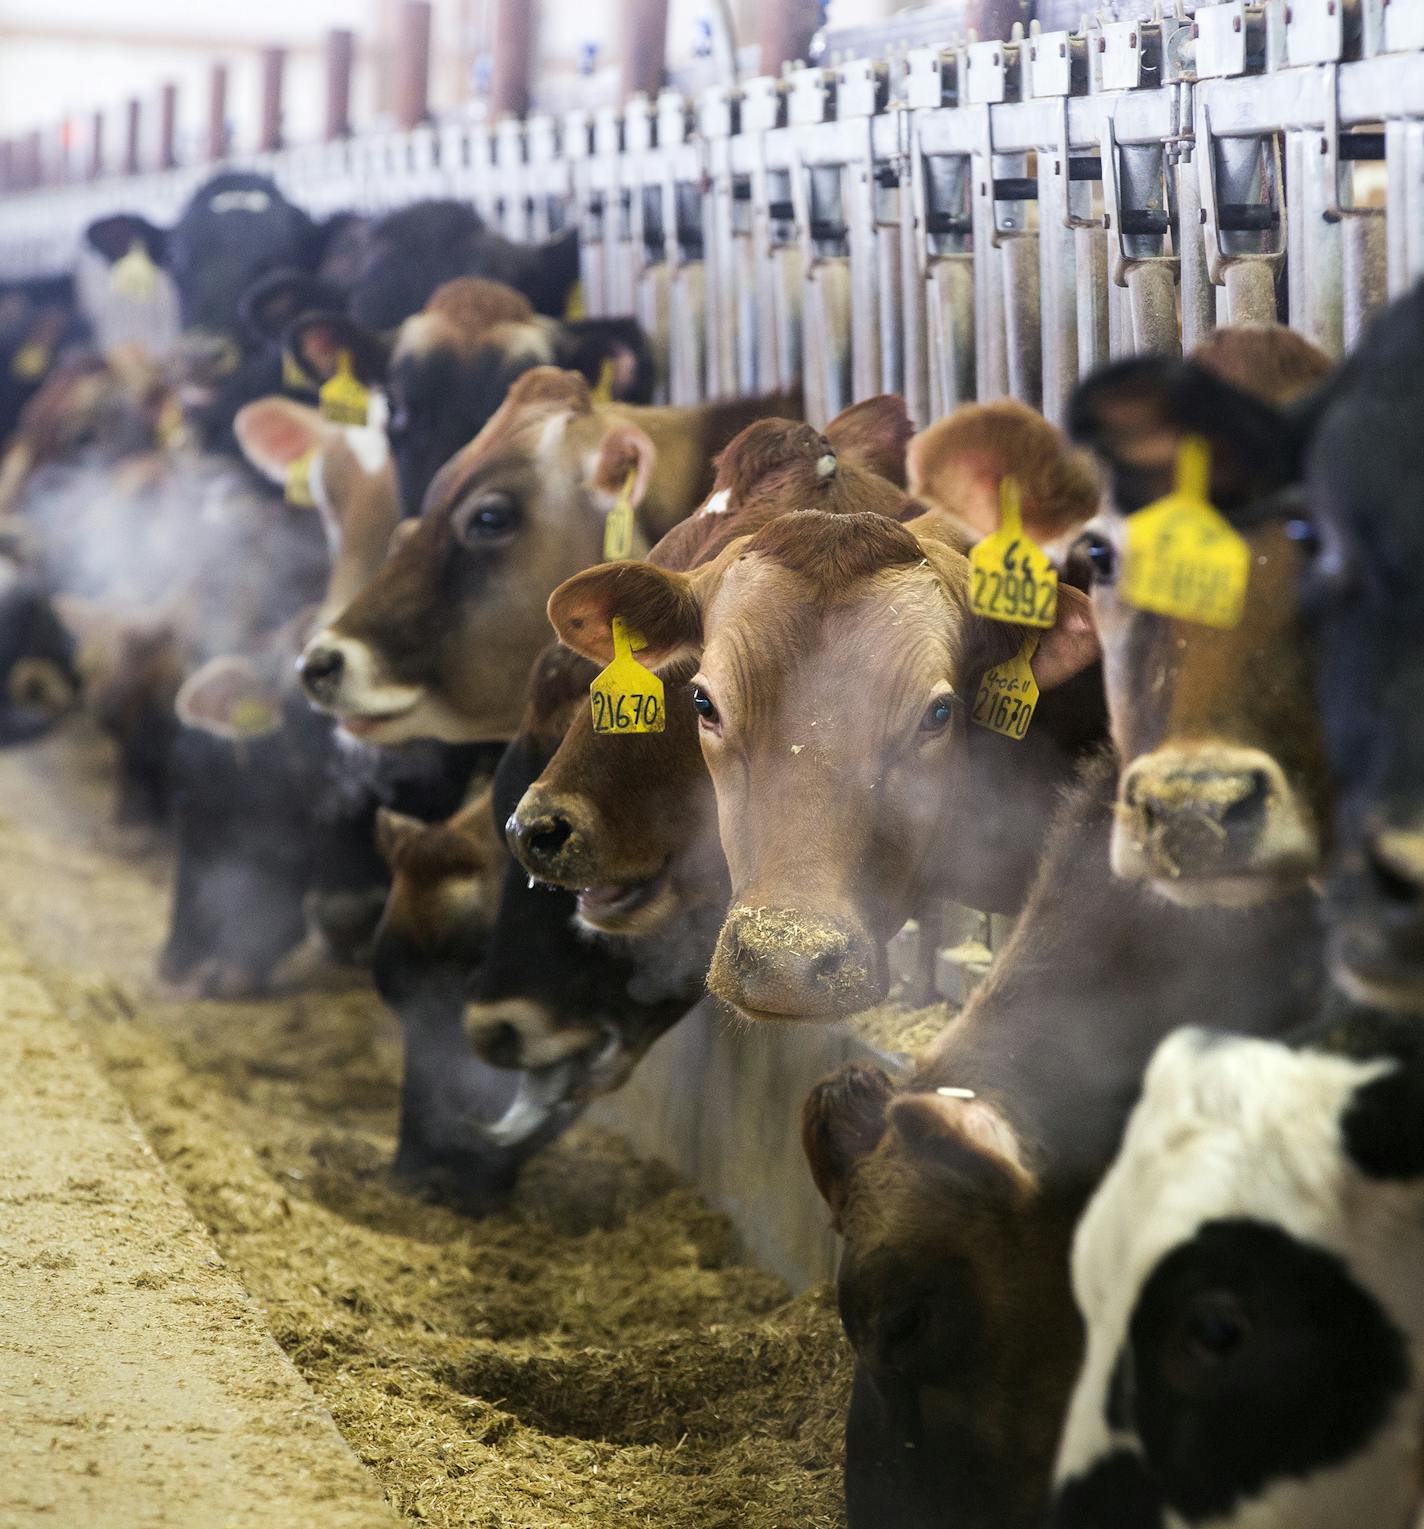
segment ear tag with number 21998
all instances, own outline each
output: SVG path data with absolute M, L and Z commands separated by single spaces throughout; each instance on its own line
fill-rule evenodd
M 606 734 L 660 733 L 665 730 L 664 681 L 633 658 L 633 652 L 646 646 L 641 634 L 627 627 L 622 618 L 616 616 L 611 620 L 614 658 L 592 683 L 590 691 L 595 733 Z

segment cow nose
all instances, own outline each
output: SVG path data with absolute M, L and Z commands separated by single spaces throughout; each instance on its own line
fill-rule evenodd
M 344 673 L 345 661 L 342 651 L 336 646 L 318 644 L 308 648 L 303 655 L 299 667 L 299 674 L 304 687 L 310 695 L 319 700 L 325 700 L 334 695 L 341 682 Z
M 567 817 L 557 813 L 541 813 L 522 818 L 517 811 L 506 824 L 506 835 L 512 851 L 525 866 L 537 875 L 552 871 L 556 866 L 574 834 L 573 827 Z
M 873 942 L 865 932 L 791 909 L 741 906 L 731 910 L 720 934 L 709 976 L 709 987 L 717 995 L 753 1017 L 829 1020 L 869 1007 L 883 996 Z
M 546 788 L 534 786 L 521 799 L 506 825 L 506 839 L 512 853 L 533 876 L 576 890 L 600 879 L 594 861 L 596 833 L 590 828 L 596 821 L 580 796 L 557 796 Z
M 520 1066 L 524 1040 L 519 1030 L 512 1023 L 500 1022 L 478 1030 L 475 1040 L 476 1047 L 482 1057 L 492 1065 L 504 1068 L 516 1068 Z

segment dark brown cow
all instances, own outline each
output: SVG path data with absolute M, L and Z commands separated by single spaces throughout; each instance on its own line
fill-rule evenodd
M 522 375 L 485 429 L 444 467 L 432 486 L 424 510 L 380 573 L 341 616 L 313 638 L 304 656 L 303 677 L 310 696 L 354 733 L 379 744 L 424 737 L 454 742 L 511 738 L 519 726 L 525 675 L 548 639 L 543 605 L 558 582 L 600 558 L 606 519 L 630 475 L 636 516 L 635 548 L 644 549 L 700 504 L 710 486 L 714 453 L 751 419 L 789 412 L 787 398 L 770 398 L 688 409 L 643 408 L 593 404 L 585 378 L 542 366 Z
M 1227 511 L 1285 485 L 1292 468 L 1279 442 L 1244 452 L 1234 438 L 1239 421 L 1224 422 L 1208 403 L 1193 430 L 1190 398 L 1183 409 L 1156 369 L 1128 363 L 1083 386 L 1074 407 L 1074 430 L 1101 451 L 1116 489 L 1076 552 L 1089 565 L 1095 618 L 1103 645 L 1108 699 L 1124 767 L 1113 839 L 1113 864 L 1118 875 L 1147 882 L 1175 901 L 1248 903 L 1270 896 L 1318 868 L 1329 812 L 1321 730 L 1311 677 L 1312 656 L 1295 595 L 1305 558 L 1289 517 L 1266 517 L 1242 530 L 1250 551 L 1250 583 L 1243 621 L 1229 630 L 1144 612 L 1121 599 L 1117 587 L 1130 513 L 1170 489 L 1178 449 L 1186 433 L 1200 433 L 1213 448 L 1212 494 Z M 1218 330 L 1194 360 L 1278 404 L 1315 386 L 1330 367 L 1329 359 L 1303 338 L 1278 326 Z M 1174 376 L 1190 395 L 1192 371 L 1179 363 Z M 1261 435 L 1271 435 L 1270 417 L 1262 410 Z
M 865 1006 L 885 991 L 884 943 L 928 896 L 948 896 L 985 909 L 1017 908 L 1038 857 L 1056 785 L 1068 777 L 1078 753 L 1102 735 L 1098 681 L 1084 672 L 1097 654 L 1085 596 L 1062 587 L 1057 625 L 1043 635 L 1032 665 L 1044 697 L 1026 738 L 1016 742 L 971 725 L 968 714 L 984 672 L 1020 651 L 1024 631 L 968 612 L 968 559 L 944 540 L 946 517 L 936 514 L 905 527 L 877 515 L 826 516 L 815 513 L 780 517 L 689 575 L 628 563 L 588 571 L 559 590 L 550 610 L 562 640 L 598 659 L 609 656 L 611 616 L 626 617 L 648 640 L 640 660 L 661 671 L 698 658 L 694 698 L 704 751 L 717 792 L 721 836 L 732 878 L 733 900 L 708 981 L 713 991 L 752 1017 L 829 1019 Z M 1033 535 L 1044 499 L 1025 483 L 1026 526 Z
M 712 904 L 725 911 L 727 890 L 725 862 L 718 837 L 715 798 L 701 753 L 689 668 L 666 677 L 667 727 L 661 734 L 598 736 L 588 707 L 580 708 L 549 766 L 525 795 L 509 823 L 510 845 L 536 877 L 579 891 L 579 916 L 589 927 L 609 933 L 643 935 Z M 911 503 L 893 480 L 903 480 L 905 451 L 912 429 L 900 398 L 887 396 L 856 404 L 819 432 L 808 425 L 776 420 L 759 421 L 742 431 L 720 456 L 712 495 L 700 512 L 672 529 L 649 554 L 649 562 L 670 569 L 689 569 L 711 560 L 736 538 L 785 513 L 814 508 L 834 514 L 871 510 L 898 518 Z

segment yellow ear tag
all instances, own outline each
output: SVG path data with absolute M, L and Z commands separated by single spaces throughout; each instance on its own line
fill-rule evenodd
M 350 350 L 339 351 L 336 371 L 319 389 L 319 407 L 321 415 L 331 422 L 344 425 L 366 425 L 370 400 L 369 392 L 354 375 Z
M 628 473 L 623 487 L 605 521 L 603 545 L 603 560 L 610 561 L 624 559 L 631 555 L 633 546 L 634 518 L 632 495 L 636 477 L 636 468 Z
M 11 368 L 12 375 L 17 379 L 24 381 L 34 381 L 44 376 L 49 367 L 51 359 L 49 349 L 35 341 L 19 346 L 12 357 Z
M 158 445 L 164 449 L 173 449 L 184 442 L 186 433 L 184 415 L 181 407 L 175 398 L 169 397 L 164 402 L 155 421 L 155 437 Z
M 1210 446 L 1200 437 L 1185 437 L 1178 451 L 1175 491 L 1128 517 L 1121 594 L 1125 600 L 1149 612 L 1223 628 L 1234 627 L 1240 623 L 1249 575 L 1250 553 L 1245 541 L 1209 502 Z
M 627 627 L 620 616 L 612 619 L 614 658 L 592 683 L 590 691 L 595 732 L 601 734 L 661 733 L 665 727 L 664 684 L 660 678 L 637 662 L 632 653 L 647 646 L 641 635 Z
M 282 354 L 282 371 L 281 375 L 282 387 L 287 390 L 309 394 L 315 391 L 314 383 L 291 351 L 284 347 Z
M 1014 657 L 991 668 L 984 673 L 974 701 L 970 719 L 981 727 L 1016 741 L 1024 739 L 1039 698 L 1039 688 L 1031 670 L 1031 662 L 1040 640 L 1037 632 L 1028 632 Z
M 614 361 L 606 357 L 602 364 L 598 380 L 590 394 L 591 402 L 595 404 L 605 404 L 613 401 Z
M 247 698 L 237 702 L 233 707 L 229 717 L 230 730 L 238 735 L 253 736 L 269 732 L 277 725 L 279 720 L 276 710 L 270 702 L 255 698 Z
M 571 287 L 567 296 L 563 317 L 564 321 L 569 322 L 579 321 L 587 317 L 587 311 L 583 284 L 581 278 Z
M 316 502 L 311 482 L 311 472 L 317 452 L 313 449 L 292 461 L 286 469 L 284 488 L 284 497 L 287 504 L 301 508 L 315 508 Z
M 109 278 L 111 290 L 118 295 L 134 301 L 143 302 L 151 300 L 156 293 L 159 276 L 158 268 L 152 259 L 144 242 L 135 238 L 130 244 L 128 251 L 112 265 Z
M 971 608 L 974 613 L 994 621 L 1051 629 L 1056 618 L 1057 574 L 1048 556 L 1023 532 L 1020 496 L 1016 479 L 1006 475 L 1000 482 L 1000 529 L 976 545 L 971 552 Z

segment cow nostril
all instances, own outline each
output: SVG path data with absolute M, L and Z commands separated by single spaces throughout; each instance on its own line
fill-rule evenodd
M 314 688 L 328 689 L 340 679 L 344 666 L 344 659 L 339 647 L 319 647 L 311 650 L 302 658 L 301 677 L 305 685 Z
M 1264 813 L 1270 794 L 1270 783 L 1263 771 L 1250 771 L 1245 778 L 1246 788 L 1236 799 L 1227 804 L 1222 813 L 1222 822 L 1224 827 L 1245 827 L 1257 820 Z
M 516 1027 L 508 1022 L 501 1022 L 490 1027 L 481 1034 L 479 1049 L 484 1058 L 493 1065 L 505 1067 L 515 1067 L 519 1065 L 522 1048 L 522 1037 Z
M 846 964 L 847 952 L 840 950 L 826 950 L 813 958 L 810 964 L 810 971 L 814 980 L 828 982 L 834 980 L 841 972 Z
M 536 821 L 525 836 L 525 844 L 531 855 L 542 862 L 553 861 L 563 849 L 572 835 L 572 826 L 566 817 L 551 815 Z

